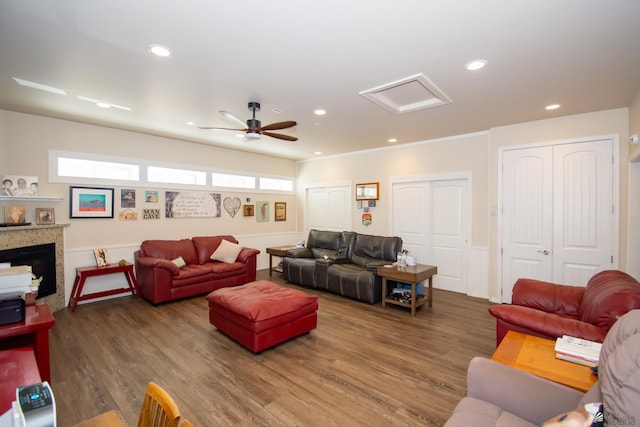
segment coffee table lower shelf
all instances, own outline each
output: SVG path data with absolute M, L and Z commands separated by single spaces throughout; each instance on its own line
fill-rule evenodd
M 590 367 L 555 358 L 555 341 L 509 330 L 496 350 L 491 359 L 498 362 L 532 374 L 570 387 L 585 393 L 597 381 L 597 377 L 591 371 Z

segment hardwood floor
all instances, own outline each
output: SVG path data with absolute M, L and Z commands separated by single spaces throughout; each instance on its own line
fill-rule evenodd
M 56 400 L 59 427 L 66 427 L 112 409 L 118 409 L 130 426 L 135 426 L 147 382 L 153 380 L 170 392 L 183 415 L 199 427 L 222 426 L 418 426 L 442 426 L 466 390 L 466 369 L 471 358 L 476 355 L 490 357 L 495 349 L 495 322 L 487 311 L 491 302 L 435 289 L 433 307 L 423 306 L 413 319 L 407 309 L 394 306 L 369 305 L 324 292 L 299 287 L 305 291 L 319 296 L 318 327 L 310 333 L 255 355 L 225 336 L 208 322 L 208 303 L 201 297 L 154 306 L 144 300 L 128 297 L 79 305 L 75 314 L 66 309 L 55 313 L 56 324 L 51 333 L 52 386 Z M 269 279 L 267 270 L 260 270 L 257 279 Z M 270 280 L 292 287 L 275 274 Z

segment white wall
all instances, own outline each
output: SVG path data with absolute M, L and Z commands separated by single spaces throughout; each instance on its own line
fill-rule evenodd
M 125 157 L 230 170 L 251 171 L 274 176 L 296 176 L 296 165 L 294 161 L 138 133 L 14 112 L 0 111 L 0 174 L 39 176 L 39 195 L 62 198 L 60 202 L 27 202 L 27 221 L 34 222 L 36 207 L 54 207 L 56 223 L 70 223 L 65 229 L 65 285 L 68 299 L 77 266 L 95 265 L 92 250 L 98 248 L 108 248 L 113 262 L 120 259 L 133 260 L 133 253 L 142 240 L 187 238 L 198 235 L 232 234 L 244 245 L 254 247 L 262 251 L 258 259 L 258 268 L 266 268 L 269 261 L 264 247 L 296 242 L 298 238 L 297 227 L 296 196 L 237 192 L 221 192 L 222 197 L 239 197 L 244 203 L 249 196 L 252 203 L 263 200 L 269 201 L 273 219 L 273 201 L 287 202 L 287 221 L 256 222 L 256 217 L 243 217 L 241 212 L 232 218 L 223 208 L 221 218 L 191 218 L 126 221 L 121 221 L 116 217 L 120 209 L 119 187 L 115 187 L 115 219 L 69 219 L 69 184 L 48 183 L 48 149 Z M 136 209 L 140 210 L 145 187 L 136 190 Z M 123 279 L 114 275 L 103 278 L 109 287 L 116 280 L 120 286 Z M 164 188 L 145 188 L 163 192 Z M 159 204 L 162 213 L 165 205 Z

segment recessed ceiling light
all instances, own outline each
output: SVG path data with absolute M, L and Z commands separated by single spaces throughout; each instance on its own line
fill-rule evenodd
M 314 114 L 320 116 L 326 115 L 326 110 L 322 109 L 316 109 L 315 111 L 314 109 Z
M 316 155 L 320 155 L 323 153 L 321 151 L 317 151 L 313 153 Z
M 479 60 L 475 60 L 468 62 L 465 66 L 465 68 L 470 71 L 476 71 L 481 69 L 485 67 L 488 63 L 489 62 L 483 59 L 477 59 Z
M 190 126 L 194 126 L 196 124 L 192 121 L 189 121 L 185 123 Z
M 272 112 L 277 113 L 275 114 L 280 114 L 282 112 L 281 109 L 280 109 L 276 107 L 274 107 L 273 109 L 272 107 Z
M 393 143 L 397 142 L 397 139 L 395 138 L 392 138 L 388 139 L 388 141 L 389 143 Z
M 46 85 L 30 81 L 14 77 L 13 79 L 19 84 L 23 86 L 32 88 L 66 96 L 66 92 L 64 90 L 53 87 Z
M 149 46 L 149 51 L 155 55 L 161 57 L 167 57 L 171 56 L 172 53 L 170 49 L 164 46 L 156 44 L 154 44 Z
M 112 105 L 111 104 L 106 102 L 105 102 L 100 101 L 96 102 L 96 105 L 101 108 L 111 108 Z
M 559 109 L 561 105 L 559 104 L 550 104 L 545 107 L 546 110 L 554 110 Z

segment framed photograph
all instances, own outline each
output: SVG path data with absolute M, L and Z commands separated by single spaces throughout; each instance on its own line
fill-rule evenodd
M 36 208 L 36 223 L 39 225 L 55 224 L 55 217 L 53 208 Z
M 362 183 L 356 184 L 356 201 L 365 200 L 379 200 L 379 182 L 373 182 L 371 183 Z
M 275 220 L 276 221 L 286 221 L 286 202 L 274 202 Z
M 70 218 L 114 218 L 114 188 L 108 188 L 76 187 L 70 186 L 70 205 L 69 214 Z
M 26 224 L 26 209 L 24 205 L 5 205 L 4 208 L 4 222 L 12 224 Z
M 109 257 L 107 249 L 96 249 L 95 251 L 94 249 L 94 254 L 96 261 L 97 267 L 105 267 L 109 265 L 110 263 Z
M 10 175 L 4 175 L 1 177 L 2 181 L 2 185 L 0 195 L 4 196 L 23 197 L 38 197 L 38 176 Z

